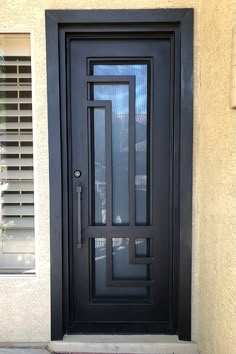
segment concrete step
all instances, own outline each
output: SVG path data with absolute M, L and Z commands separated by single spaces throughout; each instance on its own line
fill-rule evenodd
M 180 341 L 177 336 L 161 335 L 65 335 L 62 341 L 53 341 L 48 344 L 48 349 L 55 352 L 64 353 L 70 352 L 79 353 L 121 353 L 144 354 L 148 353 L 163 354 L 199 354 L 196 343 Z

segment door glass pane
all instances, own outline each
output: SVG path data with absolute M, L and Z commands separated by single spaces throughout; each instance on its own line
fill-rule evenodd
M 111 64 L 109 63 L 105 65 L 94 65 L 94 75 L 127 75 L 135 77 L 135 152 L 136 150 L 135 159 L 135 196 L 136 202 L 135 204 L 136 224 L 144 225 L 149 223 L 149 178 L 150 180 L 148 162 L 150 146 L 149 147 L 148 128 L 149 123 L 148 120 L 148 96 L 147 92 L 148 88 L 147 82 L 148 72 L 148 65 L 144 63 L 140 64 Z M 113 132 L 120 135 L 116 138 L 118 139 L 124 132 L 125 126 L 123 122 L 122 129 Z M 119 224 L 120 217 L 120 208 L 116 213 L 115 217 L 116 217 Z M 125 198 L 124 193 L 118 195 Z M 125 104 L 121 100 L 120 105 Z M 120 190 L 118 186 L 116 190 Z M 117 205 L 120 202 L 116 201 Z M 123 206 L 121 202 L 119 204 Z M 126 157 L 128 158 L 128 153 Z
M 148 252 L 150 240 L 149 239 L 141 238 L 137 239 L 135 239 L 135 256 L 138 257 L 148 257 Z
M 112 245 L 113 275 L 113 280 L 148 280 L 147 265 L 145 264 L 130 264 L 129 255 L 129 238 L 112 238 Z
M 94 279 L 95 277 L 94 295 L 95 297 L 112 298 L 114 302 L 114 298 L 135 297 L 147 297 L 149 294 L 149 289 L 146 287 L 119 287 L 115 286 L 113 287 L 107 285 L 107 265 L 106 242 L 107 242 L 105 238 L 96 238 L 94 241 Z M 117 268 L 116 268 L 115 272 L 121 275 L 125 275 L 125 267 L 128 263 L 127 254 L 127 247 L 125 249 L 126 256 L 123 257 L 126 263 L 123 268 L 121 274 Z M 120 244 L 117 244 L 121 241 L 114 241 L 114 247 L 116 262 L 119 251 Z M 140 279 L 139 271 L 136 272 L 128 270 L 130 276 L 134 275 L 134 279 Z M 141 272 L 141 276 L 146 277 L 146 270 L 143 268 Z M 139 266 L 141 265 L 134 265 L 134 267 Z M 113 263 L 114 261 L 114 253 L 113 255 Z M 123 241 L 127 244 L 127 241 Z M 117 240 L 123 240 L 119 239 Z M 128 239 L 123 239 L 124 240 Z
M 112 102 L 112 210 L 112 220 L 113 224 L 129 224 L 129 208 L 128 185 L 129 176 L 128 175 L 128 161 L 129 149 L 128 145 L 129 123 L 129 86 L 122 84 L 94 84 L 94 100 L 103 100 Z
M 105 108 L 90 108 L 90 124 L 91 136 L 90 140 L 91 148 L 91 152 L 92 185 L 93 185 L 92 192 L 92 218 L 93 224 L 97 225 L 106 224 L 106 194 L 105 165 Z

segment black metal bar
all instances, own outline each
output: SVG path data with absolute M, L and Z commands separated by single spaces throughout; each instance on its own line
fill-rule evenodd
M 134 84 L 134 76 L 128 75 L 109 75 L 103 76 L 105 75 L 101 75 L 97 76 L 87 76 L 87 82 L 96 83 L 112 84 L 113 85 L 117 83 L 121 84 L 125 83 L 129 84 L 127 83 L 133 82 Z
M 112 194 L 112 106 L 110 101 L 109 103 L 109 107 L 107 107 L 105 114 L 105 142 L 106 172 L 106 224 L 109 228 L 112 224 L 112 199 L 113 201 Z
M 78 227 L 77 234 L 77 248 L 81 248 L 83 247 L 82 242 L 82 233 L 81 216 L 81 201 L 82 187 L 80 186 L 78 187 L 77 188 L 77 213 L 78 211 L 77 222 Z
M 170 226 L 169 251 L 169 286 L 171 294 L 174 294 L 174 290 L 175 268 L 173 264 L 175 254 L 173 253 L 174 229 L 174 187 L 173 183 L 175 179 L 174 178 L 174 166 L 175 162 L 174 147 L 174 143 L 177 143 L 178 139 L 174 139 L 174 133 L 176 128 L 178 131 L 178 115 L 175 116 L 175 108 L 174 104 L 175 86 L 175 79 L 179 80 L 175 76 L 175 62 L 178 63 L 175 59 L 175 50 L 176 52 L 175 43 L 175 36 L 178 36 L 177 30 L 171 37 L 171 54 L 170 77 L 170 132 L 170 159 L 169 157 L 170 165 L 170 183 L 169 204 Z M 169 297 L 169 322 L 171 327 L 176 329 L 175 308 L 175 299 L 174 295 L 171 297 Z
M 146 184 L 147 191 L 146 202 L 147 200 L 146 220 L 148 225 L 152 225 L 153 209 L 152 211 L 153 205 L 153 172 L 152 174 L 153 166 L 153 132 L 152 128 L 153 124 L 154 97 L 153 93 L 154 79 L 154 73 L 153 66 L 154 68 L 153 57 L 148 66 L 148 74 L 147 97 L 150 97 L 147 101 L 147 155 L 146 153 L 147 163 L 146 167 L 147 169 L 147 186 Z
M 90 25 L 95 33 L 98 31 L 98 24 L 102 25 L 107 24 L 111 26 L 114 32 L 115 25 L 126 24 L 130 25 L 129 31 L 133 31 L 133 27 L 129 23 L 139 24 L 143 33 L 146 29 L 148 31 L 151 24 L 157 31 L 158 25 L 166 24 L 169 26 L 182 21 L 184 15 L 188 13 L 192 9 L 186 8 L 182 8 L 180 9 L 162 9 L 158 10 L 154 9 L 148 10 L 133 9 L 129 10 L 63 10 L 45 10 L 47 17 L 51 16 L 55 22 L 65 24 L 90 24 Z M 150 25 L 146 28 L 145 28 L 144 24 Z M 127 28 L 124 29 L 127 31 Z M 120 30 L 122 30 L 122 26 Z
M 99 65 L 103 64 L 105 65 L 110 64 L 115 65 L 134 64 L 145 64 L 149 65 L 151 63 L 152 59 L 153 58 L 143 57 L 145 56 L 141 57 L 122 57 L 122 56 L 118 58 L 109 57 L 111 58 L 104 58 L 98 57 L 88 58 L 88 64 L 91 65 L 99 63 Z
M 155 237 L 156 233 L 154 229 L 150 229 L 147 235 L 147 230 L 144 230 L 144 227 L 134 227 L 132 228 L 128 226 L 120 226 L 116 225 L 109 227 L 108 227 L 104 225 L 94 225 L 96 226 L 91 226 L 85 227 L 84 231 L 84 237 L 89 238 L 104 238 L 108 239 L 115 238 L 126 238 L 128 234 L 130 239 L 137 238 L 151 238 Z
M 96 38 L 103 39 L 111 39 L 109 38 L 116 39 L 145 39 L 150 38 L 149 34 L 151 34 L 153 39 L 169 39 L 170 36 L 175 28 L 174 25 L 170 31 L 170 27 L 166 26 L 158 26 L 159 32 L 155 31 L 154 27 L 150 28 L 150 32 L 146 31 L 142 33 L 140 30 L 140 26 L 136 26 L 132 27 L 133 32 L 123 31 L 118 31 L 118 29 L 113 29 L 108 26 L 103 26 L 105 27 L 100 26 L 100 33 L 95 34 L 93 30 L 88 26 L 85 25 L 80 27 L 80 33 L 73 33 L 76 31 L 76 27 L 72 26 L 66 26 L 66 30 L 71 39 L 92 39 Z M 110 31 L 109 30 L 113 33 L 107 33 L 106 30 Z M 145 58 L 144 56 L 140 56 L 140 58 Z
M 87 335 L 88 333 L 103 334 L 105 333 L 114 335 L 114 334 L 125 334 L 129 333 L 142 334 L 140 335 L 146 334 L 151 335 L 149 334 L 165 333 L 174 334 L 170 331 L 168 322 L 164 321 L 154 322 L 144 322 L 132 321 L 134 322 L 118 323 L 111 323 L 113 324 L 101 322 L 89 323 L 77 322 L 69 329 L 68 334 L 77 334 L 79 333 Z M 131 308 L 135 302 L 133 298 Z M 148 302 L 145 306 L 149 306 Z M 106 303 L 106 306 L 109 305 L 109 303 Z
M 193 135 L 193 84 L 192 80 L 193 76 L 193 10 L 189 9 L 188 13 L 182 18 L 181 29 L 181 60 L 181 113 L 180 136 L 181 136 L 180 149 L 181 156 L 180 157 L 180 237 L 179 290 L 179 302 L 178 329 L 179 339 L 191 341 L 191 298 L 192 256 L 192 183 Z
M 107 285 L 111 287 L 138 287 L 153 286 L 154 282 L 153 280 L 111 280 L 107 282 Z
M 136 171 L 135 162 L 135 108 L 135 77 L 132 77 L 132 80 L 130 80 L 129 89 L 129 169 L 128 167 L 129 175 L 129 225 L 134 227 L 135 223 L 135 169 Z
M 97 107 L 105 109 L 105 144 L 106 164 L 106 225 L 111 227 L 112 223 L 112 158 L 111 154 L 112 148 L 112 106 L 111 101 L 100 101 L 94 100 L 96 101 L 87 101 L 87 107 L 90 108 L 97 108 Z M 90 209 L 94 208 L 94 206 L 90 201 Z M 92 186 L 90 181 L 90 190 L 92 190 Z M 94 198 L 91 198 L 91 201 L 94 200 Z M 92 140 L 92 138 L 89 139 Z
M 150 258 L 144 257 L 137 257 L 132 260 L 132 264 L 152 264 L 154 259 L 151 256 Z
M 71 230 L 73 226 L 71 219 L 71 212 L 66 213 L 62 212 L 62 236 L 63 240 L 62 244 L 63 250 L 63 276 L 62 280 L 63 284 L 63 332 L 64 334 L 70 324 L 72 309 L 69 305 L 72 295 L 70 291 L 70 280 L 71 274 L 69 270 L 72 263 L 72 255 L 73 251 L 71 248 L 68 252 L 69 246 L 69 238 L 64 236 L 68 233 L 69 228 Z M 63 85 L 60 85 L 61 118 L 61 147 L 62 145 L 61 153 L 63 169 L 62 174 L 62 185 L 65 186 L 68 180 L 72 180 L 72 176 L 71 174 L 72 170 L 70 167 L 71 145 L 67 143 L 69 142 L 71 137 L 69 131 L 67 135 L 67 120 L 69 125 L 70 123 L 67 118 L 70 114 L 70 107 L 68 107 L 67 103 L 70 96 L 70 88 L 67 86 L 68 93 L 64 95 Z M 59 42 L 60 70 L 60 79 L 64 82 L 68 82 L 69 75 L 68 68 L 69 64 L 68 55 L 68 51 L 65 51 L 65 44 L 68 49 L 68 39 L 66 39 L 65 31 L 59 31 Z M 68 186 L 68 193 L 62 193 L 62 205 L 65 210 L 70 210 L 69 196 L 72 196 L 73 185 L 70 183 Z M 69 146 L 66 150 L 64 146 Z M 64 190 L 63 186 L 62 190 Z
M 89 225 L 94 225 L 95 221 L 95 211 L 94 207 L 95 203 L 94 188 L 93 189 L 94 183 L 95 172 L 94 159 L 94 112 L 88 104 L 87 111 L 87 120 L 88 134 L 87 132 L 88 140 L 88 172 L 89 170 L 88 177 L 89 192 L 88 195 L 88 204 L 89 206 L 88 211 L 89 221 Z
M 62 247 L 63 243 L 62 240 L 63 236 L 62 231 L 62 215 L 63 211 L 62 196 L 62 185 L 61 176 L 62 168 L 60 151 L 61 151 L 60 99 L 59 86 L 59 57 L 58 34 L 58 23 L 51 15 L 51 13 L 47 13 L 46 20 L 46 31 L 47 71 L 48 114 L 49 154 L 49 168 L 50 190 L 50 249 L 51 271 L 51 340 L 59 340 L 63 338 L 63 280 Z
M 134 258 L 135 260 L 135 238 L 129 238 L 129 263 L 131 263 L 132 265 Z
M 111 101 L 101 100 L 97 101 L 99 100 L 89 100 L 87 101 L 87 105 L 90 109 L 90 107 L 95 108 L 103 108 L 103 106 L 106 110 L 107 109 L 111 108 Z
M 112 238 L 108 238 L 107 240 L 106 238 L 106 263 L 107 285 L 112 281 Z

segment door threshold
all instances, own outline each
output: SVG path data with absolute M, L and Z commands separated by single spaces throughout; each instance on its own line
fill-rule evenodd
M 59 353 L 71 352 L 80 353 L 144 353 L 167 354 L 199 354 L 196 343 L 190 342 L 180 341 L 176 335 L 65 335 L 62 341 L 53 341 L 48 344 L 48 350 Z

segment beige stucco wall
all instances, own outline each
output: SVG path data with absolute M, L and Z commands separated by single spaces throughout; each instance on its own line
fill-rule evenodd
M 17 277 L 1 276 L 0 281 L 0 316 L 1 320 L 0 341 L 5 342 L 47 342 L 50 338 L 50 267 L 49 244 L 49 201 L 48 168 L 47 119 L 45 27 L 44 9 L 151 8 L 193 7 L 195 11 L 194 64 L 194 147 L 193 208 L 193 289 L 192 306 L 193 340 L 197 341 L 203 354 L 230 354 L 236 352 L 235 336 L 236 332 L 236 307 L 235 271 L 236 267 L 235 240 L 236 217 L 235 210 L 236 190 L 235 186 L 236 152 L 235 140 L 236 132 L 236 112 L 229 109 L 229 83 L 232 18 L 233 14 L 233 0 L 132 0 L 128 2 L 124 0 L 103 1 L 95 0 L 10 0 L 12 1 L 0 0 L 1 15 L 0 22 L 0 31 L 30 31 L 32 38 L 33 87 L 35 170 L 35 199 L 37 259 L 37 275 L 33 277 Z
M 197 337 L 199 346 L 203 353 L 215 353 L 219 354 L 236 353 L 236 110 L 229 109 L 229 96 L 233 15 L 236 22 L 236 0 L 202 0 L 200 28 L 201 34 L 200 40 L 201 48 L 200 64 L 201 70 L 200 84 L 199 151 L 196 157 L 199 161 L 200 182 L 199 187 L 199 233 L 200 237 L 199 248 L 199 306 L 198 333 Z

